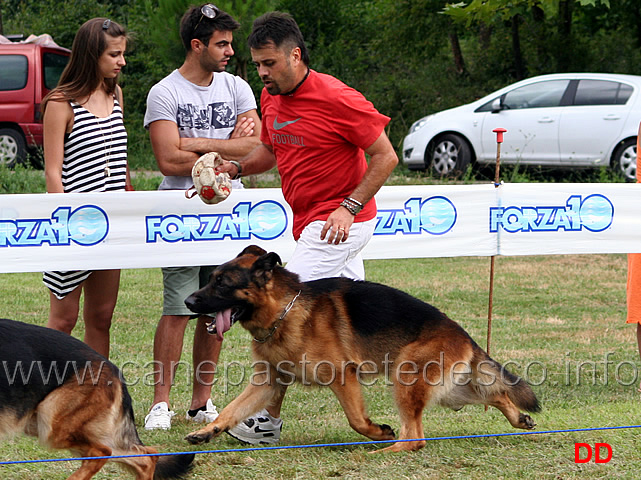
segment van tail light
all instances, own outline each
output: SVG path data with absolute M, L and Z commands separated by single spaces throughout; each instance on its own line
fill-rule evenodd
M 36 103 L 34 106 L 34 122 L 39 123 L 41 120 L 42 116 L 41 109 L 41 105 L 40 103 Z

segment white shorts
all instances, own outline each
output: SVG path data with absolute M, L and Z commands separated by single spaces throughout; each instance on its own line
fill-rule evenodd
M 320 240 L 320 233 L 326 221 L 314 221 L 306 226 L 297 242 L 296 248 L 285 268 L 299 275 L 301 281 L 307 281 L 330 277 L 346 277 L 358 280 L 364 280 L 365 276 L 364 267 L 361 251 L 367 244 L 373 235 L 376 224 L 376 218 L 368 221 L 355 223 L 350 227 L 348 240 L 339 244 L 328 244 L 326 240 Z

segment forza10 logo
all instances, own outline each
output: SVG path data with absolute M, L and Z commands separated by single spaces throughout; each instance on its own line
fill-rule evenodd
M 529 232 L 550 232 L 562 230 L 567 231 L 580 231 L 584 229 L 594 232 L 599 232 L 605 230 L 611 226 L 614 216 L 614 207 L 611 201 L 603 195 L 595 194 L 582 198 L 579 194 L 569 197 L 565 206 L 522 206 L 494 207 L 490 208 L 490 233 L 498 232 L 500 228 L 508 233 Z
M 94 205 L 83 205 L 71 212 L 71 207 L 60 207 L 55 210 L 50 218 L 34 219 L 0 220 L 0 247 L 17 247 L 40 246 L 47 244 L 54 246 L 64 246 L 73 243 L 84 246 L 96 245 L 105 239 L 109 230 L 109 223 L 107 215 L 103 209 Z
M 457 218 L 457 211 L 454 205 L 448 198 L 441 196 L 435 196 L 427 199 L 417 198 L 409 199 L 404 205 L 404 209 L 379 210 L 377 214 L 377 224 L 373 235 L 417 234 L 425 232 L 434 235 L 442 235 L 450 231 L 456 222 Z
M 266 200 L 253 205 L 245 202 L 237 204 L 231 213 L 190 215 L 177 215 L 149 216 L 145 217 L 146 225 L 146 243 L 155 243 L 161 241 L 172 243 L 176 242 L 209 241 L 228 239 L 237 240 L 249 239 L 253 237 L 264 240 L 268 240 L 276 238 L 283 234 L 287 227 L 287 217 L 284 207 L 277 202 Z

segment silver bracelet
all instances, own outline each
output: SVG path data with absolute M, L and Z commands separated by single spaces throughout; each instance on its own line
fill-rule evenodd
M 242 167 L 240 163 L 237 161 L 232 160 L 229 162 L 236 166 L 237 170 L 237 174 L 231 179 L 235 180 L 241 178 L 242 171 Z
M 356 216 L 361 210 L 363 206 L 361 203 L 354 199 L 350 197 L 347 197 L 339 204 L 348 210 L 352 215 Z

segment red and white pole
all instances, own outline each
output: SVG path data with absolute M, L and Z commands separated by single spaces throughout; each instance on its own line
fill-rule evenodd
M 489 299 L 488 310 L 488 318 L 487 341 L 487 353 L 490 354 L 491 342 L 491 329 L 492 319 L 493 297 L 494 274 L 495 262 L 495 256 L 491 256 L 490 275 Z M 503 128 L 497 128 L 493 130 L 497 137 L 497 149 L 495 173 L 495 178 L 494 183 L 496 189 L 500 186 L 500 155 L 501 143 L 503 143 L 503 134 L 508 131 Z

